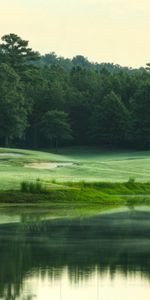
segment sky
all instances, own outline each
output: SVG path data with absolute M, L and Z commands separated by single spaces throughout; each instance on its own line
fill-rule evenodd
M 1 38 L 5 34 L 14 33 L 29 41 L 29 45 L 35 50 L 43 54 L 52 52 L 56 52 L 58 56 L 62 56 L 71 58 L 77 55 L 83 55 L 93 62 L 108 62 L 131 67 L 138 67 L 145 66 L 150 60 L 150 35 L 149 31 L 150 25 L 150 0 L 0 0 L 0 34 Z

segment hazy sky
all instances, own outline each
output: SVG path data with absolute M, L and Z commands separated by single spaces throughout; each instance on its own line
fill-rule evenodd
M 56 52 L 59 56 L 72 57 L 78 54 L 81 54 L 87 57 L 92 61 L 105 62 L 111 62 L 129 66 L 143 66 L 150 61 L 150 0 L 0 0 L 0 36 L 9 33 L 15 33 L 30 41 L 30 45 L 33 49 L 43 53 Z

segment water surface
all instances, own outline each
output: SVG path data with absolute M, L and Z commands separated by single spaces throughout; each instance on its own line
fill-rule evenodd
M 146 300 L 150 299 L 150 209 L 145 207 L 138 208 L 124 208 L 108 211 L 92 217 L 70 218 L 53 216 L 49 210 L 25 210 L 0 210 L 0 299 L 11 300 L 29 300 L 33 299 L 44 300 L 77 300 L 110 300 L 128 300 L 132 299 L 141 300 Z

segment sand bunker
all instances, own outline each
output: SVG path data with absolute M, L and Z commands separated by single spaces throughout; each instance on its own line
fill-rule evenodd
M 23 156 L 23 154 L 19 153 L 12 153 L 6 152 L 8 153 L 0 153 L 0 157 L 3 156 L 1 157 L 5 156 L 9 156 L 14 157 Z
M 69 167 L 73 166 L 73 163 L 69 162 L 59 163 L 54 162 L 54 163 L 52 162 L 50 163 L 37 163 L 27 164 L 23 166 L 26 167 L 30 168 L 43 169 L 54 169 L 60 167 Z

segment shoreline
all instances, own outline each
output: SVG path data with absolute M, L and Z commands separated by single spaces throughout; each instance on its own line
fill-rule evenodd
M 0 204 L 35 204 L 45 204 L 54 206 L 73 205 L 80 205 L 84 206 L 93 205 L 121 205 L 150 204 L 150 182 L 145 183 L 135 182 L 129 182 L 118 183 L 100 182 L 90 182 L 66 183 L 62 184 L 52 185 L 46 190 L 42 192 L 33 192 L 35 193 L 27 192 L 22 192 L 19 190 L 0 190 Z

